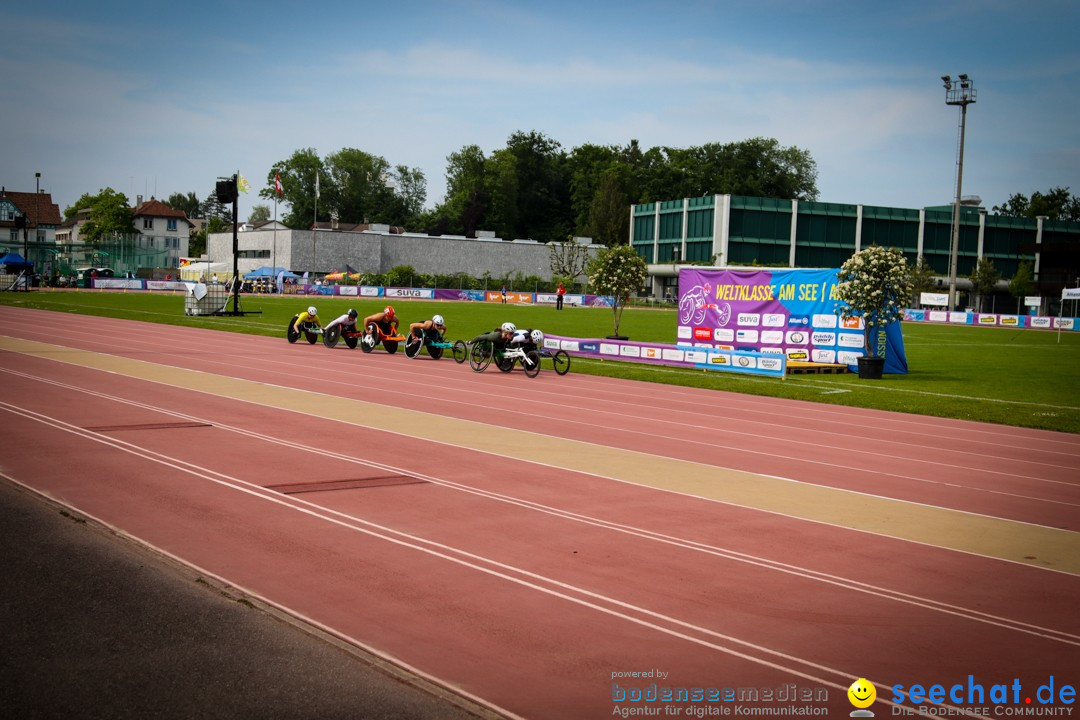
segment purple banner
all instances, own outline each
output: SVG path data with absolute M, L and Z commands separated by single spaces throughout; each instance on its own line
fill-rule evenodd
M 544 339 L 544 348 L 552 351 L 561 349 L 572 355 L 667 366 L 783 377 L 786 371 L 786 357 L 778 353 L 747 352 L 723 350 L 711 347 L 684 345 L 674 346 L 656 343 L 609 339 L 582 339 L 547 334 Z
M 836 298 L 837 269 L 788 269 L 726 270 L 681 268 L 679 276 L 679 303 L 677 321 L 677 341 L 704 344 L 724 350 L 781 353 L 790 361 L 853 365 L 864 353 L 864 332 L 861 318 L 842 318 L 842 306 Z M 885 348 L 886 372 L 904 373 L 907 364 L 899 334 L 894 332 Z

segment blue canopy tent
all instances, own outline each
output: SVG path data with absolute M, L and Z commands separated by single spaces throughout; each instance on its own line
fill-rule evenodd
M 17 253 L 8 253 L 0 257 L 0 265 L 6 266 L 9 272 L 18 272 L 33 267 L 34 263 L 27 260 Z
M 279 273 L 283 273 L 283 277 L 291 279 L 300 277 L 282 267 L 273 268 L 268 266 L 264 266 L 242 276 L 244 280 L 254 280 L 264 278 L 276 279 Z

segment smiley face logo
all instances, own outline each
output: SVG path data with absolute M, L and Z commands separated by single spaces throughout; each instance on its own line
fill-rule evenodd
M 848 689 L 847 694 L 849 700 L 854 707 L 861 709 L 867 708 L 875 702 L 876 698 L 876 689 L 874 685 L 864 678 L 860 678 L 853 683 Z

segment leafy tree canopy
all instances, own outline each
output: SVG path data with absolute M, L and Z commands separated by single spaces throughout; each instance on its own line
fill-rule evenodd
M 633 139 L 625 146 L 584 144 L 568 152 L 555 140 L 535 130 L 510 134 L 505 146 L 487 153 L 473 143 L 447 156 L 445 200 L 430 210 L 425 210 L 425 183 L 422 171 L 401 165 L 391 166 L 384 158 L 349 147 L 321 158 L 313 148 L 302 149 L 272 167 L 262 197 L 272 200 L 274 174 L 280 175 L 288 210 L 282 221 L 290 227 L 309 227 L 315 218 L 315 176 L 319 176 L 318 220 L 324 221 L 333 216 L 343 223 L 381 222 L 439 233 L 474 235 L 479 230 L 490 230 L 504 238 L 531 238 L 545 242 L 585 234 L 605 244 L 628 242 L 630 204 L 713 194 L 732 194 L 810 200 L 818 198 L 816 162 L 807 150 L 783 146 L 775 139 L 758 137 L 743 141 L 686 148 L 656 147 L 645 150 Z
M 88 220 L 80 232 L 80 237 L 89 244 L 95 244 L 115 234 L 131 234 L 135 232 L 133 221 L 133 213 L 125 195 L 110 188 L 105 188 L 96 195 L 83 194 L 74 205 L 65 210 L 65 217 L 70 218 L 83 209 L 89 211 Z
M 1003 216 L 1036 218 L 1041 215 L 1053 220 L 1061 220 L 1080 221 L 1080 197 L 1071 194 L 1068 187 L 1055 187 L 1044 193 L 1035 191 L 1030 198 L 1021 193 L 1014 194 L 1001 206 L 993 206 L 992 212 Z
M 309 228 L 315 220 L 326 221 L 335 218 L 343 224 L 380 223 L 403 226 L 412 224 L 422 212 L 426 197 L 426 178 L 421 170 L 401 165 L 393 167 L 385 159 L 354 148 L 345 148 L 322 159 L 313 148 L 295 151 L 288 160 L 275 163 L 268 174 L 267 187 L 259 191 L 261 197 L 272 200 L 276 194 L 274 186 L 275 175 L 279 176 L 283 187 L 282 198 L 290 207 L 282 219 L 283 224 L 295 228 Z
M 271 214 L 269 206 L 262 204 L 257 204 L 253 206 L 248 219 L 249 223 L 254 224 L 265 223 L 271 219 Z
M 205 217 L 202 213 L 202 205 L 193 191 L 186 194 L 178 193 L 172 193 L 164 203 L 174 209 L 184 212 L 189 219 Z

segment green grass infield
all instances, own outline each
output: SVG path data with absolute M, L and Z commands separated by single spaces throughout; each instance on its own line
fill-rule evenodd
M 571 372 L 759 395 L 1076 433 L 1080 432 L 1080 333 L 906 323 L 903 332 L 910 372 L 905 375 L 887 375 L 881 380 L 859 380 L 856 374 L 791 375 L 781 379 L 574 358 Z M 183 292 L 58 291 L 0 292 L 0 304 L 278 337 L 284 342 L 285 327 L 292 316 L 313 303 L 326 322 L 354 306 L 362 317 L 382 309 L 387 300 L 292 296 L 242 296 L 241 307 L 250 314 L 242 316 L 185 316 Z M 507 321 L 559 335 L 586 338 L 602 337 L 613 334 L 613 314 L 611 308 L 583 308 L 479 303 L 394 300 L 403 324 L 425 319 L 437 313 L 446 317 L 449 339 L 467 339 Z M 676 322 L 674 309 L 626 309 L 619 332 L 633 340 L 674 343 Z M 722 398 L 717 397 L 716 413 L 723 413 Z M 319 344 L 310 352 L 329 352 Z

